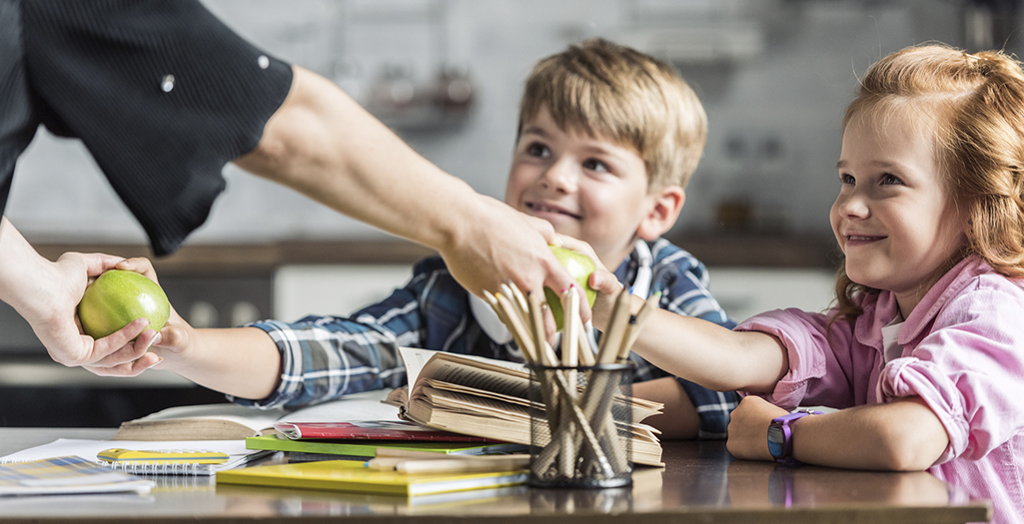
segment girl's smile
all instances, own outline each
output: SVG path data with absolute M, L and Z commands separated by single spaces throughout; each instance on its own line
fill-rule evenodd
M 937 274 L 960 249 L 964 241 L 964 228 L 948 193 L 929 133 L 922 131 L 928 127 L 914 124 L 913 117 L 901 118 L 888 115 L 883 124 L 869 112 L 851 120 L 844 133 L 840 160 L 837 164 L 840 182 L 840 191 L 831 209 L 830 219 L 838 244 L 846 256 L 846 274 L 855 282 L 871 288 L 889 290 L 895 294 L 905 318 L 938 276 Z

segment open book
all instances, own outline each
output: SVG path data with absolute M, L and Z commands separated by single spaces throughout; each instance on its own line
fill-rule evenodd
M 389 397 L 388 401 L 401 407 L 400 416 L 427 426 L 459 433 L 497 439 L 520 444 L 530 444 L 531 432 L 528 395 L 530 374 L 523 364 L 458 354 L 403 347 L 401 351 L 410 386 L 404 399 L 401 390 L 395 390 Z M 620 395 L 613 400 L 612 409 L 631 409 L 633 422 L 628 429 L 631 434 L 632 461 L 639 464 L 660 466 L 662 450 L 656 429 L 640 422 L 650 416 L 660 413 L 663 405 L 656 402 Z
M 274 424 L 281 422 L 309 422 L 368 421 L 399 421 L 398 409 L 382 402 L 389 391 L 385 390 L 350 395 L 342 399 L 291 411 L 279 408 L 264 410 L 226 403 L 171 407 L 140 418 L 122 423 L 113 439 L 120 440 L 164 441 L 173 440 L 235 440 L 265 434 L 275 433 Z

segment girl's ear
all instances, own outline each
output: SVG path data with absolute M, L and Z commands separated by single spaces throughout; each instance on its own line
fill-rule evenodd
M 673 185 L 661 189 L 650 195 L 650 209 L 637 229 L 637 236 L 646 241 L 653 241 L 668 231 L 674 225 L 685 202 L 685 191 L 681 186 Z

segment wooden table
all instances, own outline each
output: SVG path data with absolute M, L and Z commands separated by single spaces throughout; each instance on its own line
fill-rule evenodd
M 205 520 L 220 522 L 315 522 L 382 523 L 522 522 L 559 524 L 629 522 L 634 524 L 743 522 L 796 524 L 805 523 L 963 523 L 989 520 L 991 511 L 987 501 L 967 501 L 958 490 L 925 473 L 878 473 L 813 467 L 785 468 L 768 463 L 732 460 L 722 442 L 665 442 L 664 469 L 642 468 L 635 472 L 633 487 L 607 490 L 570 490 L 534 489 L 523 486 L 416 499 L 333 492 L 224 485 L 218 486 L 208 477 L 156 477 L 159 486 L 149 495 L 126 495 L 38 497 L 0 499 L 0 522 L 13 521 L 94 523 L 120 521 L 163 523 Z M 0 428 L 0 456 L 59 438 L 110 438 L 113 429 Z

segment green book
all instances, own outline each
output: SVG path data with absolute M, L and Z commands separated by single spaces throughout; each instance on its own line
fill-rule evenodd
M 365 467 L 361 461 L 337 460 L 294 464 L 259 466 L 217 472 L 216 484 L 237 484 L 344 491 L 412 496 L 456 492 L 523 484 L 527 479 L 529 473 L 525 470 L 496 472 L 407 474 L 401 472 L 376 470 Z
M 443 454 L 468 455 L 479 455 L 521 452 L 527 449 L 525 445 L 510 443 L 478 443 L 429 441 L 421 442 L 386 440 L 325 440 L 321 439 L 311 440 L 294 440 L 271 435 L 246 437 L 246 447 L 250 449 L 338 455 L 353 457 L 373 458 L 376 454 L 376 449 L 383 447 L 395 449 L 435 452 Z

